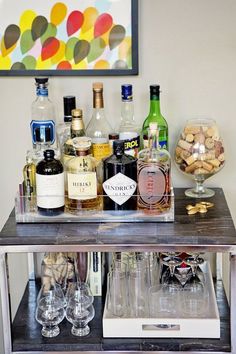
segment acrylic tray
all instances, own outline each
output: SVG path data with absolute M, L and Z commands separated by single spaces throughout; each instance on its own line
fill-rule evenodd
M 209 301 L 203 312 L 196 316 L 184 313 L 183 308 L 177 300 L 175 305 L 176 313 L 163 314 L 160 311 L 159 316 L 150 316 L 143 318 L 121 317 L 115 317 L 107 310 L 107 297 L 106 300 L 103 317 L 103 336 L 108 338 L 115 337 L 120 338 L 124 337 L 135 338 L 143 337 L 150 338 L 220 338 L 220 319 L 216 299 L 210 266 L 208 262 L 204 262 L 204 264 L 200 267 L 204 273 L 206 291 L 208 291 L 209 297 Z
M 158 214 L 154 212 L 145 212 L 141 210 L 109 211 L 82 211 L 77 215 L 70 214 L 65 212 L 57 216 L 44 216 L 40 215 L 37 211 L 31 212 L 27 210 L 27 197 L 22 196 L 18 193 L 15 199 L 15 217 L 17 223 L 64 223 L 68 222 L 72 223 L 95 222 L 93 223 L 102 222 L 174 222 L 174 192 L 172 187 L 170 198 L 171 202 L 171 206 L 169 210 Z M 101 198 L 110 198 L 105 195 Z

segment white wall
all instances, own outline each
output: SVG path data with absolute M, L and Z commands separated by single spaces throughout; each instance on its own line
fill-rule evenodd
M 179 131 L 186 119 L 197 117 L 212 117 L 217 121 L 226 145 L 227 163 L 221 172 L 207 181 L 207 185 L 223 187 L 234 219 L 236 221 L 236 176 L 235 141 L 236 121 L 235 117 L 236 107 L 236 0 L 140 0 L 140 75 L 135 77 L 129 77 L 99 78 L 104 82 L 107 117 L 113 125 L 119 120 L 120 103 L 120 84 L 129 82 L 134 84 L 136 118 L 141 125 L 148 111 L 149 84 L 160 83 L 162 91 L 162 111 L 168 121 L 170 133 L 170 147 L 172 152 Z M 0 163 L 1 168 L 0 181 L 1 206 L 0 213 L 0 229 L 6 219 L 13 206 L 14 195 L 18 184 L 21 180 L 26 150 L 30 147 L 30 106 L 34 96 L 34 86 L 32 78 L 0 78 L 0 93 L 1 146 Z M 62 95 L 75 94 L 78 99 L 78 106 L 83 108 L 86 123 L 90 117 L 92 100 L 91 89 L 92 82 L 98 78 L 64 77 L 50 78 L 50 96 L 60 110 L 58 116 L 62 117 Z M 177 171 L 173 163 L 172 173 L 174 186 L 191 186 L 192 182 Z

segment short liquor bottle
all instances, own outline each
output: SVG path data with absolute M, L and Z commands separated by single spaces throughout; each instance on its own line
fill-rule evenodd
M 76 151 L 76 156 L 71 158 L 66 164 L 65 167 L 66 176 L 65 180 L 66 198 L 66 211 L 73 214 L 78 214 L 82 211 L 87 210 L 97 210 L 101 209 L 101 187 L 98 181 L 97 176 L 97 160 L 92 157 L 89 153 L 91 146 L 91 139 L 87 137 L 78 137 L 73 139 L 73 145 Z
M 160 148 L 163 148 L 168 150 L 168 125 L 165 119 L 161 113 L 160 104 L 160 86 L 158 85 L 151 85 L 150 88 L 150 109 L 149 114 L 145 120 L 143 124 L 142 131 L 142 142 L 143 148 L 148 148 L 148 130 L 150 123 L 157 123 L 159 130 L 159 144 Z
M 132 90 L 132 85 L 127 84 L 121 86 L 121 94 L 122 98 L 121 111 L 121 123 L 119 129 L 119 139 L 124 141 L 124 145 L 125 153 L 132 156 L 137 157 L 139 152 L 140 144 L 140 131 L 134 119 L 133 95 Z
M 63 122 L 59 123 L 57 126 L 57 138 L 59 147 L 61 151 L 61 153 L 65 142 L 70 138 L 71 134 L 72 111 L 76 108 L 76 100 L 75 96 L 65 96 L 63 97 L 64 109 L 64 118 Z
M 55 154 L 54 150 L 46 150 L 44 153 L 44 160 L 38 163 L 36 167 L 36 183 L 37 203 L 38 211 L 41 215 L 48 216 L 55 216 L 63 212 L 64 210 L 65 199 L 64 194 L 64 171 L 63 166 L 60 161 L 54 158 Z
M 114 154 L 107 158 L 103 161 L 104 177 L 103 187 L 104 195 L 104 199 L 103 204 L 104 210 L 137 210 L 137 198 L 136 194 L 137 188 L 137 159 L 131 156 L 124 153 L 124 142 L 120 140 L 114 140 L 113 146 Z
M 140 151 L 138 162 L 138 209 L 158 214 L 169 210 L 171 205 L 171 185 L 170 180 L 171 162 L 170 155 L 168 151 L 164 149 L 160 149 L 158 140 L 159 132 L 158 127 L 156 123 L 150 123 L 149 134 L 149 148 Z
M 28 212 L 34 212 L 36 209 L 36 167 L 33 161 L 33 160 L 32 156 L 30 152 L 27 152 L 26 160 L 26 164 L 23 169 L 23 174 L 24 180 L 23 184 L 24 188 L 25 204 L 27 213 Z
M 102 159 L 111 155 L 111 151 L 109 143 L 109 137 L 108 139 L 109 134 L 112 130 L 105 116 L 103 94 L 103 83 L 93 83 L 93 114 L 91 119 L 86 129 L 86 135 L 92 139 L 92 153 L 95 158 L 99 161 Z
M 70 135 L 66 142 L 64 143 L 63 152 L 63 160 L 64 166 L 66 163 L 71 157 L 76 156 L 76 150 L 73 144 L 73 138 L 78 137 L 85 136 L 85 131 L 83 119 L 83 113 L 81 109 L 76 109 L 72 110 L 72 119 L 71 126 Z
M 50 129 L 50 144 L 55 146 L 56 137 L 55 126 L 55 112 L 53 103 L 49 100 L 48 95 L 48 78 L 35 78 L 36 92 L 37 98 L 32 104 L 32 109 L 31 107 L 32 115 L 32 120 L 30 125 L 32 137 L 33 147 L 35 147 L 36 143 L 36 128 L 46 127 Z

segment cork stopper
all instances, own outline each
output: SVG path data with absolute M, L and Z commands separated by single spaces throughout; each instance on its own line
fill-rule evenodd
M 100 109 L 104 108 L 103 93 L 103 84 L 100 82 L 95 82 L 97 83 L 93 83 L 93 108 Z
M 95 91 L 99 91 L 103 90 L 103 83 L 99 82 L 95 82 L 94 84 L 93 82 L 93 90 Z
M 76 150 L 83 151 L 88 151 L 91 146 L 91 138 L 84 136 L 82 137 L 77 137 L 72 140 L 73 142 L 73 146 L 74 146 Z

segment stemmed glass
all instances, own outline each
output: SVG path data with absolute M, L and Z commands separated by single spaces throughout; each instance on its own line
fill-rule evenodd
M 203 182 L 208 178 L 220 171 L 223 167 L 225 163 L 224 145 L 219 133 L 219 130 L 214 120 L 210 119 L 192 119 L 187 122 L 179 137 L 175 151 L 175 161 L 179 169 L 194 180 L 196 184 L 195 188 L 185 190 L 186 196 L 197 198 L 204 198 L 213 196 L 215 194 L 213 190 L 207 189 L 203 186 Z
M 170 273 L 170 277 L 172 278 L 174 276 L 175 268 L 180 265 L 181 265 L 183 261 L 182 260 L 180 257 L 176 256 L 176 254 L 175 252 L 169 252 L 167 256 L 161 257 L 161 262 L 168 267 L 169 267 Z M 178 254 L 180 254 L 181 253 L 176 253 Z
M 199 254 L 195 255 L 193 255 L 189 257 L 186 257 L 184 261 L 185 263 L 191 267 L 192 272 L 192 276 L 195 277 L 196 275 L 198 266 L 204 263 L 204 259 L 200 257 L 199 258 Z

